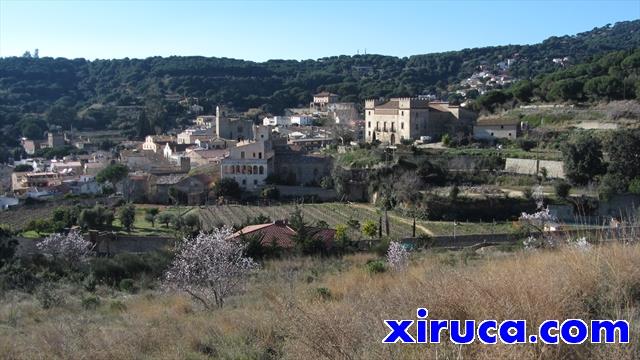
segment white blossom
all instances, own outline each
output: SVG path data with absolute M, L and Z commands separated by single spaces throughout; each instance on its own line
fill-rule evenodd
M 583 251 L 587 251 L 593 246 L 587 241 L 586 237 L 582 237 L 574 240 L 570 239 L 568 240 L 568 244 L 572 247 Z
M 244 245 L 238 240 L 231 239 L 232 232 L 230 228 L 224 227 L 220 229 L 214 229 L 211 234 L 202 233 L 192 238 L 185 238 L 173 262 L 165 276 L 165 285 L 171 288 L 184 291 L 200 302 L 208 309 L 213 306 L 222 307 L 226 298 L 238 292 L 244 285 L 250 273 L 260 267 L 253 259 L 244 256 Z
M 544 195 L 543 188 L 540 184 L 534 188 L 532 195 L 532 197 L 536 204 L 538 210 L 542 209 L 544 205 Z
M 408 265 L 409 256 L 408 252 L 403 245 L 396 241 L 390 243 L 387 253 L 387 261 L 391 269 L 395 271 L 402 271 L 406 269 Z
M 55 259 L 65 261 L 72 265 L 86 262 L 92 250 L 93 244 L 85 239 L 78 231 L 73 230 L 66 234 L 62 234 L 58 233 L 52 234 L 39 241 L 36 245 L 39 250 L 46 255 L 54 258 Z

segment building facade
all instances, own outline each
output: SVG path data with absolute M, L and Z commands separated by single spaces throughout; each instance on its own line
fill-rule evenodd
M 371 100 L 365 100 L 365 138 L 367 142 L 379 141 L 386 144 L 394 145 L 406 139 L 411 140 L 416 140 L 423 136 L 437 138 L 447 133 L 468 132 L 475 117 L 474 113 L 463 108 L 445 103 L 432 103 L 428 100 L 413 98 L 393 98 L 387 101 Z
M 274 153 L 271 138 L 271 128 L 263 126 L 256 126 L 254 132 L 254 140 L 239 142 L 236 147 L 229 149 L 229 156 L 221 161 L 221 178 L 233 178 L 243 189 L 252 190 L 256 190 L 265 185 L 267 177 L 273 172 L 273 161 Z
M 520 132 L 520 124 L 519 120 L 497 119 L 481 119 L 473 126 L 473 134 L 474 138 L 482 140 L 508 139 L 513 140 L 517 138 Z
M 239 141 L 253 138 L 253 121 L 250 119 L 230 118 L 226 109 L 222 106 L 216 106 L 216 117 L 215 126 L 216 136 L 220 138 Z

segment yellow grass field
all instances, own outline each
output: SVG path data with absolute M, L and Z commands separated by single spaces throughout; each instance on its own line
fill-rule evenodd
M 0 357 L 14 359 L 54 358 L 63 359 L 149 359 L 153 358 L 182 359 L 218 358 L 227 359 L 413 359 L 420 358 L 463 359 L 637 359 L 640 355 L 637 337 L 640 332 L 640 246 L 613 244 L 582 251 L 569 248 L 551 251 L 503 253 L 496 251 L 473 255 L 469 251 L 414 254 L 409 269 L 403 273 L 368 273 L 365 266 L 373 254 L 357 254 L 338 259 L 300 258 L 268 261 L 251 281 L 244 294 L 231 298 L 222 310 L 206 311 L 183 294 L 163 292 L 158 288 L 127 294 L 100 285 L 95 293 L 101 301 L 94 307 L 82 306 L 81 300 L 89 295 L 78 285 L 60 285 L 51 290 L 63 299 L 56 305 L 44 310 L 33 295 L 16 292 L 4 294 L 0 303 Z M 630 344 L 568 345 L 548 345 L 538 344 L 489 346 L 475 343 L 463 347 L 449 343 L 420 345 L 385 345 L 380 342 L 387 332 L 382 319 L 415 319 L 416 307 L 428 307 L 430 319 L 526 319 L 529 332 L 545 319 L 627 319 L 631 325 Z

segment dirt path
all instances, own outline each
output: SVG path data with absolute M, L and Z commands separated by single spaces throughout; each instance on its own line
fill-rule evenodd
M 388 212 L 388 216 L 391 218 L 408 225 L 411 226 L 413 225 L 413 221 Z M 349 202 L 349 205 L 355 207 L 367 210 L 376 214 L 377 210 L 369 205 L 367 205 L 360 203 L 353 203 Z M 430 236 L 434 236 L 433 232 L 424 226 L 416 222 L 416 228 Z

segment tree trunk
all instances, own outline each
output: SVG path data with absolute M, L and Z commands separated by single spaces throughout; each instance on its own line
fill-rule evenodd
M 387 238 L 390 234 L 389 223 L 388 213 L 388 211 L 386 208 L 385 210 L 385 227 Z

